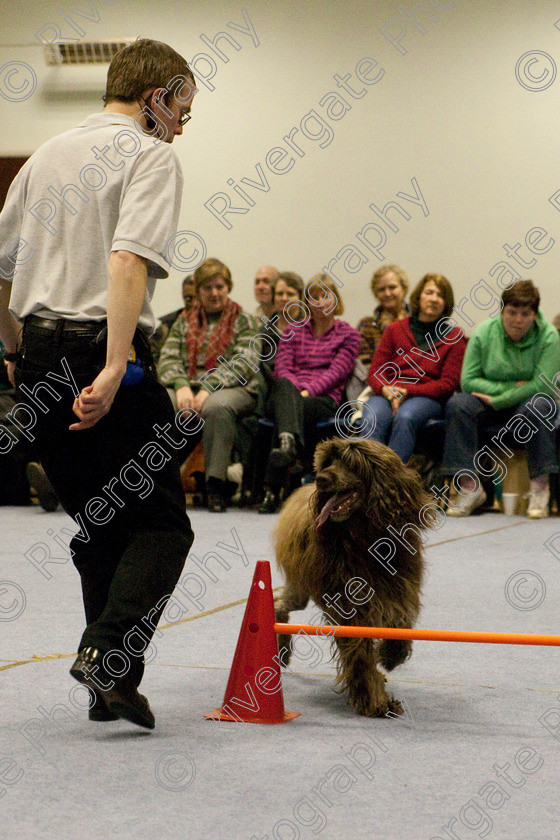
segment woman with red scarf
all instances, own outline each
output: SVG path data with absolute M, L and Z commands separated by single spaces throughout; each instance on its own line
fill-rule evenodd
M 226 510 L 225 487 L 226 474 L 234 439 L 236 418 L 254 410 L 259 384 L 257 376 L 260 354 L 260 343 L 257 320 L 228 297 L 233 285 L 230 270 L 217 259 L 209 258 L 193 273 L 197 298 L 189 311 L 175 322 L 161 351 L 158 367 L 160 382 L 169 389 L 178 410 L 194 409 L 205 423 L 202 430 L 208 501 L 208 509 L 214 512 L 222 512 Z

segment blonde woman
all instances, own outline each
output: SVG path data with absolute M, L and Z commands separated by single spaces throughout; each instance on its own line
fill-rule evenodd
M 361 336 L 361 344 L 358 358 L 368 367 L 371 362 L 373 355 L 380 341 L 385 328 L 396 320 L 405 318 L 410 315 L 410 310 L 404 299 L 410 286 L 406 271 L 396 264 L 386 264 L 376 270 L 371 279 L 371 289 L 374 296 L 379 302 L 374 310 L 373 315 L 362 319 L 357 326 Z

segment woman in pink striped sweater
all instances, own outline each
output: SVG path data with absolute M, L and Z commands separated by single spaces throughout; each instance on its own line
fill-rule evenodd
M 361 341 L 359 332 L 347 323 L 334 317 L 343 313 L 343 304 L 336 286 L 328 276 L 321 274 L 308 281 L 304 291 L 305 302 L 292 302 L 301 308 L 301 316 L 290 313 L 290 324 L 282 334 L 276 357 L 274 372 L 275 379 L 265 413 L 275 422 L 274 433 L 277 444 L 269 456 L 265 481 L 265 498 L 258 510 L 263 513 L 273 512 L 278 506 L 280 489 L 286 485 L 289 471 L 301 471 L 304 466 L 310 470 L 313 452 L 317 439 L 315 428 L 317 423 L 333 417 L 343 398 L 345 385 L 354 367 Z M 301 327 L 295 324 L 301 320 Z
M 387 444 L 406 463 L 413 453 L 418 430 L 430 419 L 442 418 L 445 401 L 459 388 L 462 362 L 466 347 L 466 339 L 461 329 L 450 325 L 449 320 L 454 304 L 453 290 L 448 280 L 440 274 L 427 274 L 417 284 L 410 297 L 411 316 L 388 325 L 374 354 L 368 374 L 368 381 L 374 393 L 364 407 L 365 436 Z

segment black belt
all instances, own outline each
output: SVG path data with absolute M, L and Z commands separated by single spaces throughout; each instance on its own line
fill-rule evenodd
M 105 321 L 75 321 L 55 318 L 51 319 L 43 318 L 34 315 L 30 315 L 25 318 L 24 324 L 31 327 L 49 330 L 53 331 L 60 330 L 64 332 L 79 332 L 77 333 L 96 335 L 101 331 L 105 325 Z

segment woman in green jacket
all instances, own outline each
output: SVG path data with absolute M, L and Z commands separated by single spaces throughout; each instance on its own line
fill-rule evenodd
M 547 475 L 558 472 L 555 429 L 556 403 L 551 395 L 554 379 L 560 368 L 560 343 L 557 330 L 539 312 L 540 294 L 530 279 L 516 282 L 502 294 L 502 315 L 483 322 L 475 329 L 468 343 L 461 375 L 462 392 L 451 398 L 446 407 L 446 439 L 442 471 L 444 475 L 452 475 L 459 495 L 457 504 L 447 510 L 449 516 L 467 516 L 487 499 L 478 475 L 500 478 L 506 468 L 504 460 L 512 456 L 510 446 L 522 445 L 526 447 L 530 481 L 530 494 L 527 514 L 531 519 L 548 517 L 549 489 Z M 490 454 L 487 446 L 479 447 L 479 433 L 487 426 L 500 426 L 499 432 L 492 437 L 493 451 L 490 468 L 484 466 L 483 456 Z

